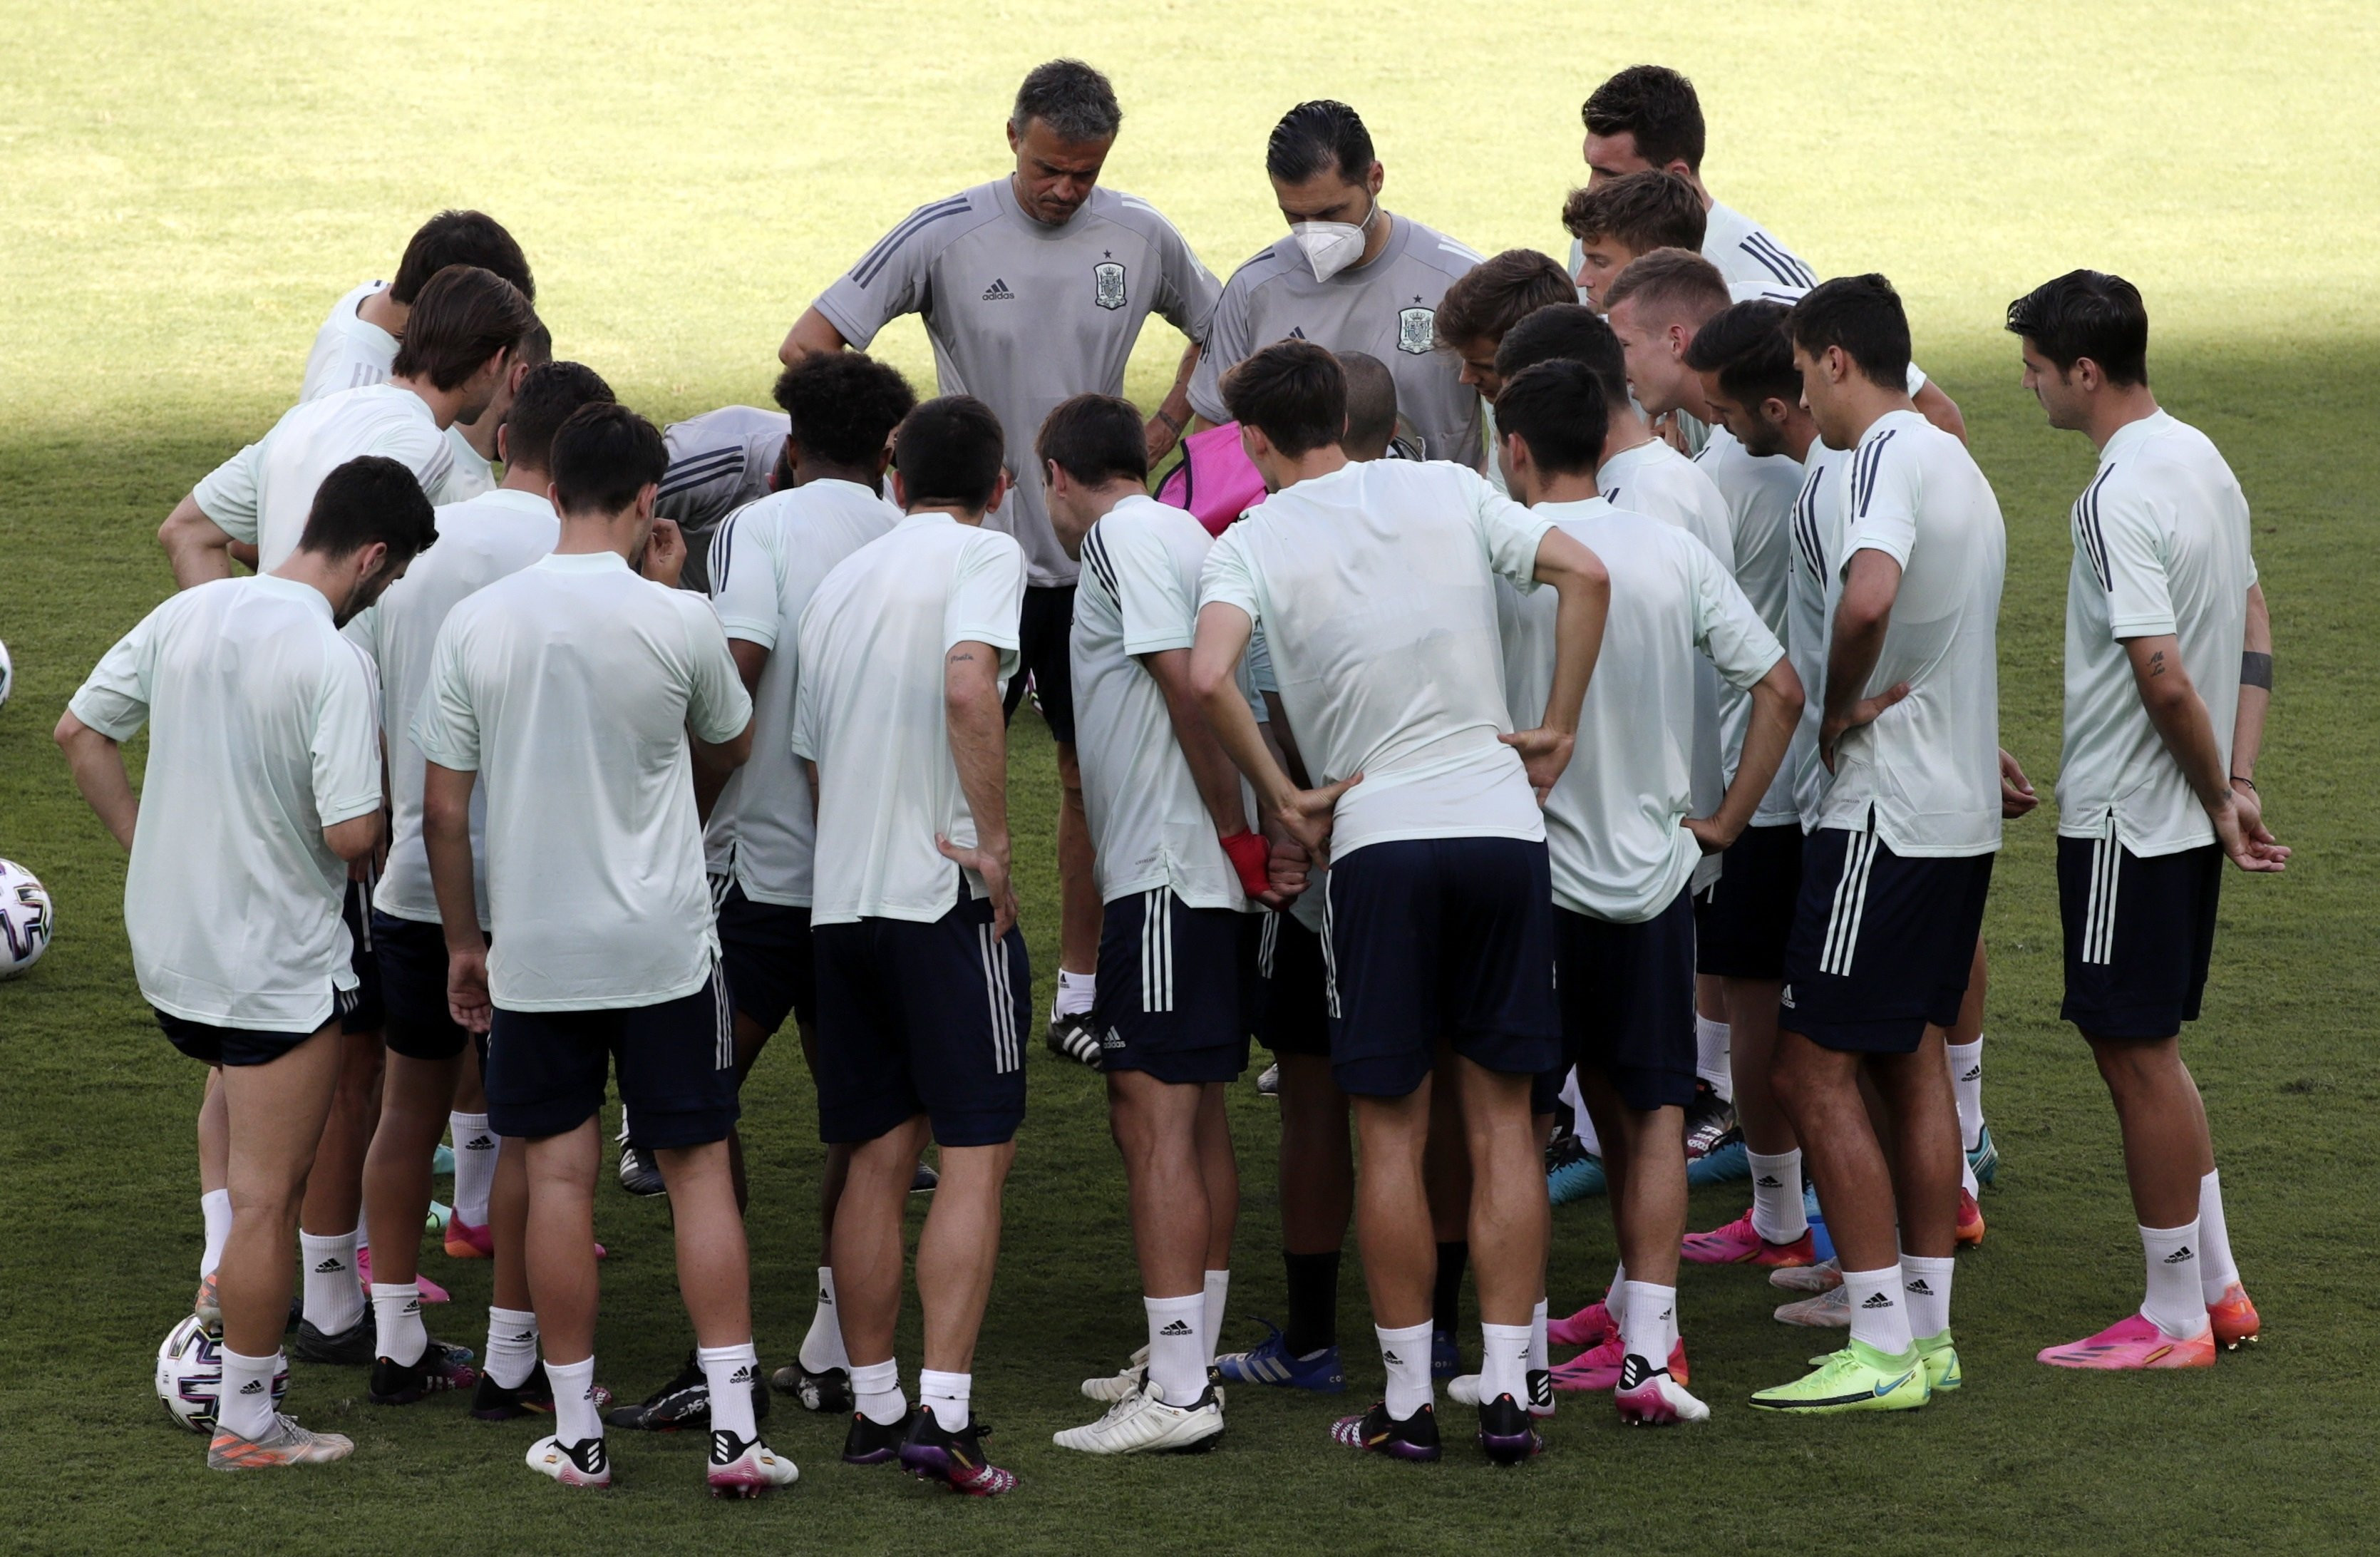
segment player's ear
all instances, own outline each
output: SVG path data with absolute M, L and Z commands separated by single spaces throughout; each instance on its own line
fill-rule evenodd
M 1376 158 L 1368 168 L 1366 179 L 1366 188 L 1370 196 L 1377 198 L 1383 189 L 1385 179 L 1384 165 Z
M 496 452 L 498 462 L 510 464 L 508 450 L 509 437 L 509 421 L 499 424 L 496 436 Z
M 905 511 L 908 506 L 908 501 L 905 480 L 902 473 L 896 469 L 892 472 L 892 493 L 894 504 Z
M 650 523 L 654 515 L 658 491 L 658 483 L 647 483 L 639 489 L 634 506 L 635 517 L 641 522 Z

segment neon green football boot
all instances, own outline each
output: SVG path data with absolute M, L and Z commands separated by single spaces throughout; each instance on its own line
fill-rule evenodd
M 1914 1344 L 1925 1368 L 1930 1393 L 1952 1392 L 1960 1388 L 1961 1381 L 1961 1366 L 1950 1330 L 1946 1329 L 1936 1336 L 1917 1339 Z
M 1816 1369 L 1794 1382 L 1754 1394 L 1749 1403 L 1756 1408 L 1815 1415 L 1829 1415 L 1861 1411 L 1912 1409 L 1924 1405 L 1930 1396 L 1927 1371 L 1917 1346 L 1896 1357 L 1852 1339 L 1844 1348 L 1819 1359 Z

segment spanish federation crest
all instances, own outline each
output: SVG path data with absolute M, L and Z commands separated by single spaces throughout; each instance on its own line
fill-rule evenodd
M 1410 307 L 1400 310 L 1397 347 L 1401 352 L 1416 355 L 1427 355 L 1434 347 L 1434 309 L 1423 307 Z
M 1098 307 L 1107 310 L 1120 310 L 1125 307 L 1127 299 L 1126 271 L 1123 263 L 1110 261 L 1097 263 L 1093 268 L 1095 286 L 1094 300 Z

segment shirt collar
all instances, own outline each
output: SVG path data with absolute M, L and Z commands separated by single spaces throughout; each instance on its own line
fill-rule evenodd
M 2131 444 L 2151 436 L 2170 423 L 2173 419 L 2161 408 L 2148 416 L 2126 424 L 2112 434 L 2100 453 L 2101 463 L 2106 464 L 2130 449 Z
M 317 612 L 326 622 L 334 619 L 333 608 L 328 598 L 313 586 L 300 581 L 281 578 L 269 573 L 255 576 L 250 581 L 251 587 L 261 589 L 266 593 L 301 603 Z
M 591 575 L 613 571 L 628 572 L 626 561 L 617 553 L 607 549 L 597 553 L 549 553 L 531 566 L 557 572 Z

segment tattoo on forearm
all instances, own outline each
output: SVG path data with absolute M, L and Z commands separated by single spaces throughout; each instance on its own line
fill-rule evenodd
M 2273 655 L 2269 652 L 2248 651 L 2242 652 L 2240 677 L 2242 687 L 2254 687 L 2271 692 L 2273 685 Z
M 2150 659 L 2148 675 L 2151 679 L 2163 675 L 2167 671 L 2166 653 L 2162 651 L 2153 651 Z

